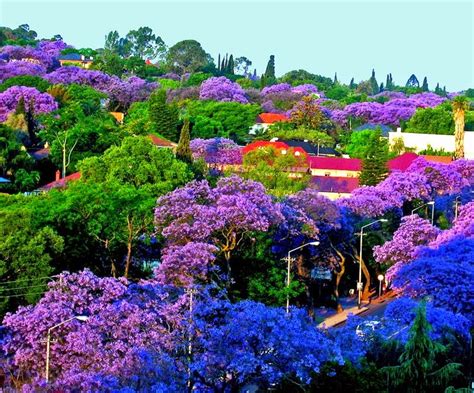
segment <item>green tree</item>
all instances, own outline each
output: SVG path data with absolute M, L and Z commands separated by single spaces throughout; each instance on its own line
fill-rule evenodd
M 455 158 L 459 159 L 464 157 L 464 139 L 465 117 L 465 113 L 469 107 L 469 103 L 468 99 L 464 96 L 458 96 L 454 98 L 452 103 L 453 115 L 455 126 Z
M 372 95 L 373 94 L 377 94 L 379 91 L 379 85 L 376 79 L 375 75 L 375 71 L 373 68 L 371 78 L 370 77 L 369 81 L 371 88 Z
M 428 92 L 429 90 L 428 83 L 426 75 L 423 80 L 422 89 L 423 92 Z
M 186 118 L 183 125 L 181 129 L 180 137 L 176 151 L 176 157 L 181 160 L 188 163 L 192 163 L 192 154 L 190 146 L 190 123 L 188 118 Z
M 407 393 L 420 393 L 431 392 L 437 388 L 444 388 L 451 379 L 460 374 L 461 364 L 455 363 L 449 363 L 439 368 L 436 361 L 436 356 L 446 351 L 445 347 L 439 343 L 433 341 L 430 337 L 431 326 L 426 318 L 426 306 L 423 302 L 419 307 L 414 321 L 410 331 L 410 338 L 406 343 L 404 351 L 400 357 L 398 366 L 385 367 L 381 370 L 387 373 L 389 380 L 389 384 L 396 386 L 402 386 Z
M 364 148 L 364 154 L 362 157 L 362 169 L 359 180 L 361 185 L 376 185 L 384 179 L 388 174 L 387 164 L 389 151 L 387 139 L 382 137 L 380 130 L 372 130 L 367 140 L 367 144 Z
M 274 79 L 275 77 L 275 56 L 273 55 L 271 55 L 266 67 L 265 73 L 265 77 L 268 79 Z
M 104 47 L 105 51 L 110 51 L 110 52 L 118 54 L 119 50 L 120 42 L 120 37 L 119 33 L 115 30 L 108 33 L 105 38 L 105 42 Z
M 160 89 L 153 92 L 149 99 L 149 107 L 148 105 L 149 118 L 153 125 L 155 132 L 172 141 L 178 141 L 178 131 L 177 129 L 179 117 L 179 112 L 177 106 L 174 104 L 167 104 L 166 99 L 166 91 Z
M 229 74 L 234 74 L 234 69 L 235 67 L 233 55 L 231 54 L 228 61 L 227 68 L 226 72 Z
M 34 170 L 34 161 L 24 149 L 22 149 L 22 145 L 17 138 L 17 131 L 3 124 L 0 124 L 0 176 L 10 179 L 11 183 L 6 185 L 4 191 L 29 191 L 35 188 L 39 180 L 39 172 Z
M 170 48 L 166 57 L 168 65 L 171 69 L 176 71 L 182 74 L 187 73 L 193 73 L 209 64 L 210 59 L 208 55 L 201 46 L 201 44 L 194 40 L 185 40 L 177 43 Z
M 148 27 L 141 27 L 136 30 L 132 30 L 126 35 L 126 39 L 130 45 L 130 51 L 133 56 L 136 56 L 142 59 L 148 58 L 152 59 L 163 56 L 166 50 L 164 42 L 161 37 L 157 36 L 153 33 L 152 29 Z
M 119 77 L 123 75 L 125 64 L 124 60 L 119 56 L 117 52 L 109 49 L 106 49 L 99 57 L 95 59 L 92 68 L 99 70 L 111 75 L 115 75 Z
M 305 188 L 309 181 L 309 175 L 306 173 L 308 166 L 306 159 L 303 155 L 297 156 L 292 148 L 285 152 L 280 151 L 272 147 L 252 150 L 244 156 L 242 176 L 262 183 L 269 193 L 279 197 L 297 192 Z
M 28 199 L 22 196 L 14 197 L 14 201 L 0 201 L 1 207 L 0 212 L 0 279 L 2 283 L 0 290 L 0 313 L 11 311 L 19 306 L 37 301 L 46 288 L 47 277 L 53 274 L 54 270 L 53 261 L 56 255 L 60 253 L 64 246 L 63 239 L 51 228 L 47 226 L 40 228 L 33 228 L 32 222 L 36 212 L 29 208 Z
M 290 121 L 299 127 L 303 127 L 309 129 L 317 129 L 321 124 L 323 120 L 323 116 L 321 111 L 319 105 L 314 97 L 310 96 L 306 96 L 295 106 L 292 112 L 290 117 Z
M 239 143 L 246 143 L 249 139 L 248 130 L 255 122 L 257 116 L 261 110 L 259 105 L 253 104 L 242 104 L 234 102 L 196 101 L 192 101 L 187 104 L 187 109 L 191 122 L 193 125 L 191 134 L 192 138 L 211 138 L 216 136 L 220 136 L 230 138 Z
M 28 75 L 21 75 L 6 79 L 3 83 L 0 84 L 0 92 L 2 92 L 13 86 L 22 86 L 33 87 L 40 91 L 40 92 L 44 92 L 50 87 L 50 83 L 44 79 L 38 76 Z
M 415 113 L 406 124 L 405 132 L 416 133 L 442 134 L 451 135 L 454 133 L 454 121 L 452 113 L 450 109 L 442 105 L 434 108 L 418 108 Z

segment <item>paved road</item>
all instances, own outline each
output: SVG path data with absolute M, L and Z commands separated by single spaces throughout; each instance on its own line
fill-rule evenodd
M 378 319 L 384 315 L 385 310 L 389 303 L 395 299 L 395 297 L 390 297 L 388 298 L 383 298 L 380 302 L 376 300 L 371 303 L 366 305 L 368 308 L 364 311 L 357 315 L 365 319 L 369 319 L 377 317 Z M 334 326 L 335 327 L 339 327 L 343 326 L 347 322 L 344 321 Z

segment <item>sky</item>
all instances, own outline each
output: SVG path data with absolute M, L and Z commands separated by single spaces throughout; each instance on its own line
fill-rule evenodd
M 277 77 L 293 69 L 304 69 L 313 73 L 331 77 L 337 72 L 338 80 L 347 84 L 353 76 L 356 82 L 368 79 L 373 68 L 379 83 L 385 81 L 387 73 L 392 73 L 395 84 L 404 84 L 411 74 L 415 74 L 421 82 L 425 75 L 432 90 L 438 82 L 449 91 L 458 91 L 474 86 L 474 0 L 414 0 L 369 0 L 296 1 L 266 0 L 253 1 L 218 0 L 211 1 L 111 0 L 52 0 L 0 0 L 0 26 L 16 27 L 25 22 L 42 37 L 48 38 L 60 33 L 66 42 L 76 47 L 103 47 L 105 34 L 116 29 L 123 37 L 130 30 L 147 25 L 170 46 L 183 39 L 196 39 L 216 61 L 219 54 L 232 53 L 234 57 L 245 56 L 250 59 L 259 74 L 263 72 L 270 55 L 275 55 Z

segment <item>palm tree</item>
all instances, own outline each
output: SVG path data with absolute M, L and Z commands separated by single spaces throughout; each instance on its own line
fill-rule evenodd
M 464 137 L 465 115 L 465 111 L 469 108 L 469 103 L 468 99 L 464 96 L 456 96 L 452 103 L 453 114 L 455 125 L 455 159 L 464 158 Z
M 449 363 L 437 369 L 436 354 L 445 352 L 446 348 L 441 344 L 431 340 L 429 334 L 431 327 L 426 318 L 426 306 L 423 301 L 418 308 L 416 316 L 410 331 L 410 338 L 406 344 L 404 350 L 399 359 L 400 365 L 396 366 L 385 367 L 381 369 L 387 373 L 391 383 L 396 386 L 404 386 L 407 393 L 425 393 L 432 392 L 434 388 L 442 387 L 454 377 L 460 374 L 459 368 L 462 366 L 458 363 Z

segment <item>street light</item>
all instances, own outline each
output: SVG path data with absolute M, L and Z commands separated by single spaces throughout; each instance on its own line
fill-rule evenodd
M 54 329 L 66 323 L 75 319 L 84 322 L 86 321 L 90 318 L 86 316 L 74 316 L 55 325 L 48 329 L 47 338 L 46 357 L 45 378 L 45 379 L 48 384 L 49 380 L 49 375 L 50 355 L 50 351 L 51 331 Z
M 290 279 L 291 259 L 291 253 L 305 247 L 310 245 L 314 246 L 317 246 L 321 243 L 318 241 L 312 241 L 314 242 L 309 242 L 302 245 L 289 251 L 288 253 L 287 264 L 287 278 L 286 282 L 287 290 L 286 309 L 286 313 L 289 313 L 289 305 L 290 297 L 289 293 Z
M 362 267 L 361 269 L 362 262 L 362 258 L 363 236 L 363 232 L 364 228 L 374 225 L 375 223 L 382 222 L 386 222 L 389 220 L 385 219 L 381 219 L 374 221 L 361 227 L 360 234 L 360 239 L 359 260 L 359 276 L 357 284 L 358 294 L 358 307 L 360 310 L 361 306 L 361 298 L 363 286 L 362 285 Z
M 425 206 L 429 205 L 432 207 L 431 222 L 432 226 L 434 222 L 434 213 L 435 203 L 434 201 L 430 201 L 430 202 L 424 204 L 412 210 L 411 214 L 414 214 L 414 212 L 420 209 Z
M 384 278 L 385 277 L 381 274 L 379 274 L 377 278 L 378 278 L 379 282 L 379 292 L 378 296 L 380 297 L 381 296 L 382 286 L 382 282 Z

